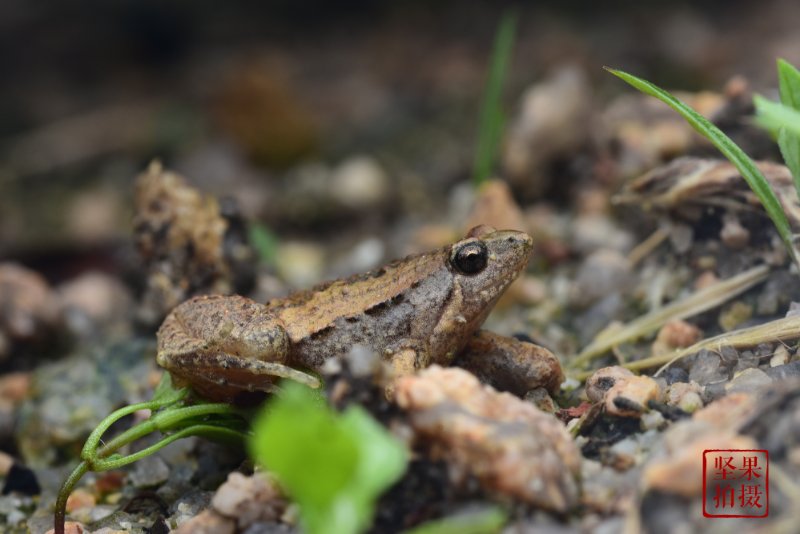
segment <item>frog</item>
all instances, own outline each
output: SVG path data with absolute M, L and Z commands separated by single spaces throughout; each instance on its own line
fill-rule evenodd
M 378 353 L 388 366 L 388 376 L 403 376 L 434 364 L 448 366 L 477 331 L 505 290 L 525 269 L 532 255 L 533 240 L 525 231 L 497 230 L 485 224 L 471 229 L 463 239 L 433 251 L 411 255 L 365 273 L 325 283 L 263 304 L 239 295 L 212 295 L 196 296 L 175 307 L 164 320 L 157 333 L 157 363 L 171 374 L 176 385 L 190 385 L 201 398 L 230 402 L 245 392 L 274 392 L 280 379 L 290 379 L 315 388 L 321 385 L 317 375 L 329 359 L 342 357 L 356 345 L 365 346 Z

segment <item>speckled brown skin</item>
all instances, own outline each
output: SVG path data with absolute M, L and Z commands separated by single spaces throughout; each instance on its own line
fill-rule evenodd
M 527 234 L 515 231 L 498 231 L 482 225 L 473 229 L 465 239 L 436 251 L 407 257 L 375 271 L 328 283 L 263 305 L 241 296 L 206 296 L 193 298 L 176 307 L 165 320 L 158 332 L 158 364 L 165 368 L 181 383 L 189 384 L 204 397 L 219 400 L 232 400 L 241 391 L 268 391 L 277 377 L 291 378 L 313 386 L 319 384 L 316 378 L 297 369 L 318 370 L 327 358 L 344 355 L 355 344 L 366 345 L 383 354 L 399 375 L 434 363 L 448 365 L 484 320 L 501 294 L 526 266 L 532 252 L 532 240 Z M 458 268 L 457 252 L 481 243 L 485 248 L 486 266 L 469 275 Z

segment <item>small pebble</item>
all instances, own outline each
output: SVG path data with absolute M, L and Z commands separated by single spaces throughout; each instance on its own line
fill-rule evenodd
M 541 386 L 530 391 L 523 397 L 525 401 L 530 402 L 540 410 L 549 413 L 555 413 L 557 406 L 546 389 Z
M 26 399 L 29 395 L 31 380 L 31 373 L 25 372 L 12 372 L 0 376 L 0 399 L 6 400 L 15 405 Z
M 248 477 L 236 471 L 228 475 L 227 481 L 220 486 L 212 499 L 212 505 L 219 514 L 235 519 L 239 528 L 244 528 L 256 522 L 278 520 L 286 509 L 287 503 L 274 482 L 267 479 L 263 473 L 257 473 Z
M 135 463 L 134 469 L 130 472 L 129 479 L 135 488 L 145 488 L 157 486 L 167 480 L 169 476 L 170 470 L 166 463 L 159 456 L 148 456 Z
M 711 383 L 704 387 L 701 397 L 703 401 L 706 405 L 712 402 L 722 398 L 725 396 L 726 392 L 725 386 L 728 385 L 724 382 L 720 381 L 720 382 Z
M 749 368 L 734 374 L 733 378 L 726 386 L 727 393 L 749 393 L 757 391 L 759 389 L 772 383 L 771 378 L 762 370 L 755 368 Z
M 658 399 L 659 393 L 659 386 L 655 380 L 646 376 L 635 376 L 618 381 L 605 395 L 605 408 L 608 413 L 622 417 L 640 417 L 647 409 L 648 401 Z
M 620 228 L 607 214 L 600 214 L 591 213 L 578 216 L 573 223 L 572 234 L 572 245 L 574 249 L 584 254 L 588 254 L 601 250 L 612 250 L 619 253 L 623 253 L 629 250 L 633 244 L 633 238 L 630 232 Z
M 670 228 L 669 239 L 676 253 L 683 254 L 687 252 L 691 249 L 694 239 L 694 230 L 687 224 L 673 224 Z
M 668 385 L 681 382 L 689 382 L 689 377 L 688 372 L 683 368 L 671 366 L 672 367 L 667 368 L 662 375 L 665 378 Z
M 741 352 L 734 368 L 734 372 L 738 372 L 747 369 L 753 368 L 758 366 L 760 358 L 754 352 L 747 350 Z
M 92 493 L 84 489 L 79 488 L 72 492 L 67 499 L 66 508 L 67 512 L 71 513 L 78 509 L 82 508 L 93 507 L 96 503 L 96 498 Z
M 236 522 L 232 519 L 224 517 L 210 510 L 206 510 L 184 522 L 173 532 L 176 534 L 233 534 L 236 530 Z
M 716 354 L 706 350 L 702 350 L 697 356 L 696 360 L 689 373 L 689 379 L 702 385 L 719 382 L 728 379 L 727 372 L 721 369 L 721 358 Z
M 661 428 L 666 422 L 664 417 L 662 413 L 656 410 L 652 410 L 645 413 L 641 416 L 642 428 L 646 430 L 656 430 Z
M 324 251 L 316 244 L 287 241 L 280 244 L 276 260 L 276 267 L 281 278 L 294 287 L 308 287 L 320 281 L 323 273 L 325 260 Z
M 60 313 L 58 301 L 46 280 L 38 273 L 18 264 L 9 262 L 0 264 L 0 331 L 4 336 L 6 349 L 10 348 L 11 342 L 15 340 L 32 340 L 44 334 L 57 323 Z M 5 355 L 0 352 L 0 357 Z
M 699 291 L 716 283 L 720 280 L 714 272 L 710 270 L 706 270 L 701 273 L 696 279 L 694 283 L 694 289 Z
M 583 70 L 571 65 L 565 65 L 525 91 L 521 99 L 520 110 L 509 126 L 505 139 L 502 161 L 503 167 L 516 186 L 524 189 L 526 196 L 537 196 L 543 193 L 554 175 L 547 171 L 547 165 L 557 159 L 574 153 L 588 137 L 590 130 L 587 126 L 590 116 L 591 93 L 587 77 Z
M 623 291 L 631 281 L 631 267 L 626 257 L 616 251 L 608 249 L 600 249 L 590 255 L 582 264 L 575 279 L 571 299 L 578 306 L 585 307 L 611 294 L 616 294 Z
M 520 208 L 513 196 L 507 182 L 500 180 L 489 180 L 481 185 L 478 189 L 469 215 L 463 227 L 465 232 L 478 225 L 485 224 L 498 229 L 506 229 L 527 231 L 527 224 Z
M 775 380 L 782 380 L 800 377 L 800 359 L 786 364 L 768 368 L 764 371 L 769 377 Z
M 82 336 L 87 336 L 92 333 L 98 325 L 122 323 L 128 319 L 133 300 L 127 287 L 121 283 L 119 279 L 100 272 L 88 272 L 58 287 L 58 292 L 64 312 L 66 323 L 72 333 Z
M 703 407 L 703 402 L 701 397 L 702 387 L 695 382 L 675 382 L 667 389 L 666 396 L 666 402 L 668 405 L 675 406 L 688 413 L 692 413 Z
M 15 461 L 13 457 L 6 453 L 0 450 L 0 477 L 6 477 Z
M 330 195 L 343 205 L 353 209 L 367 209 L 377 206 L 386 200 L 389 193 L 390 185 L 389 177 L 376 160 L 368 156 L 353 156 L 341 163 L 332 173 L 330 180 Z
M 739 351 L 735 348 L 731 346 L 724 346 L 718 353 L 721 359 L 721 365 L 727 368 L 731 368 L 736 365 L 739 360 L 740 356 Z
M 693 419 L 699 421 L 712 425 L 722 427 L 734 427 L 752 415 L 758 409 L 758 396 L 747 393 L 739 393 L 733 392 L 708 405 L 694 414 Z
M 773 368 L 786 364 L 790 360 L 790 355 L 785 345 L 779 344 L 776 348 L 773 355 L 770 359 L 769 365 Z
M 434 365 L 414 375 L 404 376 L 397 381 L 395 399 L 399 407 L 408 413 L 419 443 L 428 443 L 432 457 L 445 459 L 453 476 L 464 481 L 466 475 L 474 475 L 484 489 L 492 493 L 516 499 L 551 510 L 566 512 L 578 503 L 578 488 L 576 480 L 580 467 L 580 453 L 564 427 L 555 417 L 508 393 L 499 393 L 489 387 L 481 385 L 472 374 L 457 368 L 444 368 Z
M 101 494 L 107 494 L 119 491 L 122 487 L 127 474 L 125 471 L 106 471 L 108 472 L 99 473 L 95 485 L 97 491 Z
M 385 246 L 383 241 L 375 237 L 371 237 L 362 240 L 355 245 L 348 255 L 348 272 L 363 272 L 374 268 L 379 265 L 385 254 Z
M 637 462 L 637 458 L 639 451 L 639 447 L 636 441 L 630 437 L 617 442 L 610 447 L 608 451 L 612 457 L 611 462 L 614 468 L 621 471 L 626 470 L 634 466 Z
M 353 376 L 359 378 L 364 378 L 375 375 L 381 365 L 381 360 L 378 354 L 372 348 L 356 343 L 344 357 Z
M 630 370 L 619 366 L 612 366 L 599 369 L 596 371 L 587 379 L 585 390 L 587 398 L 593 402 L 601 402 L 605 397 L 608 391 L 619 381 L 635 376 Z
M 750 232 L 742 226 L 737 217 L 727 214 L 723 219 L 723 226 L 720 232 L 720 240 L 729 248 L 735 250 L 740 250 L 748 245 L 750 238 Z
M 65 534 L 83 534 L 86 532 L 85 527 L 80 523 L 72 521 L 66 521 L 65 524 L 65 528 L 64 530 Z M 55 530 L 51 529 L 46 532 L 46 534 L 54 534 Z
M 660 329 L 652 346 L 652 351 L 653 355 L 663 354 L 678 348 L 688 347 L 697 342 L 702 336 L 702 331 L 694 325 L 683 320 L 675 320 L 667 323 Z

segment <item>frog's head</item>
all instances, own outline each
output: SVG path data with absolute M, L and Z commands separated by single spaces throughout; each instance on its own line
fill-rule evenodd
M 464 303 L 465 318 L 469 321 L 482 320 L 500 296 L 526 267 L 532 253 L 532 238 L 524 232 L 508 230 L 498 231 L 486 225 L 482 225 L 472 229 L 463 240 L 451 245 L 448 262 Z

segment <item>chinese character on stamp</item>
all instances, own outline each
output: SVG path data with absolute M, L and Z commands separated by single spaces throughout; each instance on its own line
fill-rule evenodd
M 767 450 L 705 450 L 703 454 L 703 515 L 710 518 L 719 517 L 767 517 L 769 512 L 769 455 Z

